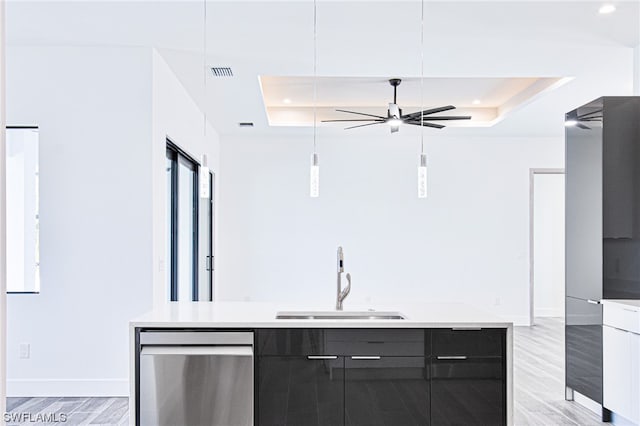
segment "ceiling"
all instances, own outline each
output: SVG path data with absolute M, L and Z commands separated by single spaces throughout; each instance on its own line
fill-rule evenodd
M 454 104 L 466 108 L 494 108 L 498 119 L 490 129 L 446 128 L 455 134 L 519 135 L 548 136 L 561 134 L 563 113 L 600 95 L 631 95 L 633 80 L 632 48 L 640 44 L 640 0 L 614 2 L 619 10 L 609 15 L 598 15 L 599 1 L 425 1 L 424 47 L 421 51 L 421 3 L 417 1 L 317 1 L 317 74 L 319 78 L 318 104 L 330 110 L 337 106 L 384 109 L 393 94 L 385 79 L 398 76 L 404 80 L 399 89 L 399 103 L 418 108 L 420 74 L 424 64 L 426 104 Z M 276 126 L 268 111 L 286 96 L 293 100 L 290 106 L 308 108 L 310 97 L 301 93 L 313 77 L 313 1 L 210 1 L 206 3 L 198 1 L 9 1 L 7 5 L 7 38 L 10 48 L 33 44 L 72 45 L 147 46 L 157 48 L 220 133 L 262 132 L 266 133 L 301 132 L 304 128 Z M 500 107 L 539 79 L 567 83 L 548 85 L 500 112 Z M 235 76 L 218 78 L 207 72 L 206 91 L 203 82 L 203 60 L 208 66 L 232 66 Z M 238 122 L 254 122 L 253 129 L 238 128 Z M 301 114 L 301 125 L 309 124 L 308 115 Z M 274 85 L 260 85 L 269 78 L 276 78 Z M 483 101 L 480 106 L 469 104 L 475 97 Z
M 393 88 L 385 77 L 298 77 L 260 76 L 260 84 L 269 126 L 313 126 L 314 115 L 318 121 L 337 119 L 363 119 L 336 110 L 336 108 L 387 117 L 388 103 L 393 102 Z M 448 78 L 429 77 L 403 79 L 397 90 L 397 102 L 404 114 L 453 104 L 458 109 L 443 115 L 470 115 L 472 120 L 452 121 L 445 123 L 447 127 L 488 127 L 502 121 L 510 112 L 519 108 L 547 91 L 559 87 L 570 80 L 569 78 L 536 78 L 532 77 L 510 78 Z M 359 123 L 323 123 L 322 126 L 347 127 Z

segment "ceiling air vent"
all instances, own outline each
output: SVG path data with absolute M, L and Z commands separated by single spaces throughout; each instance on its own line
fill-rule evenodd
M 212 67 L 211 70 L 214 76 L 217 77 L 231 77 L 233 76 L 233 72 L 231 68 L 229 67 Z

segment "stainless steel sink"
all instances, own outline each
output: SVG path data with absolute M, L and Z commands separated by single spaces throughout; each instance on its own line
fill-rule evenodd
M 404 320 L 405 316 L 398 312 L 378 311 L 282 311 L 284 312 L 277 312 L 276 319 L 314 320 Z

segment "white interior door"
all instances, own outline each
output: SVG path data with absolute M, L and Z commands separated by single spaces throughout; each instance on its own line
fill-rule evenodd
M 558 173 L 534 173 L 533 178 L 533 311 L 534 317 L 564 317 L 565 277 L 565 209 L 564 186 L 564 174 Z

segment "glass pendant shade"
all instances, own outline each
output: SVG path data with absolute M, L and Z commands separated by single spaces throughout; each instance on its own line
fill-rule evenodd
M 427 198 L 427 169 L 426 154 L 422 153 L 420 156 L 420 163 L 418 169 L 418 198 Z
M 319 197 L 319 164 L 318 153 L 313 153 L 312 157 L 310 169 L 310 197 L 315 198 Z

